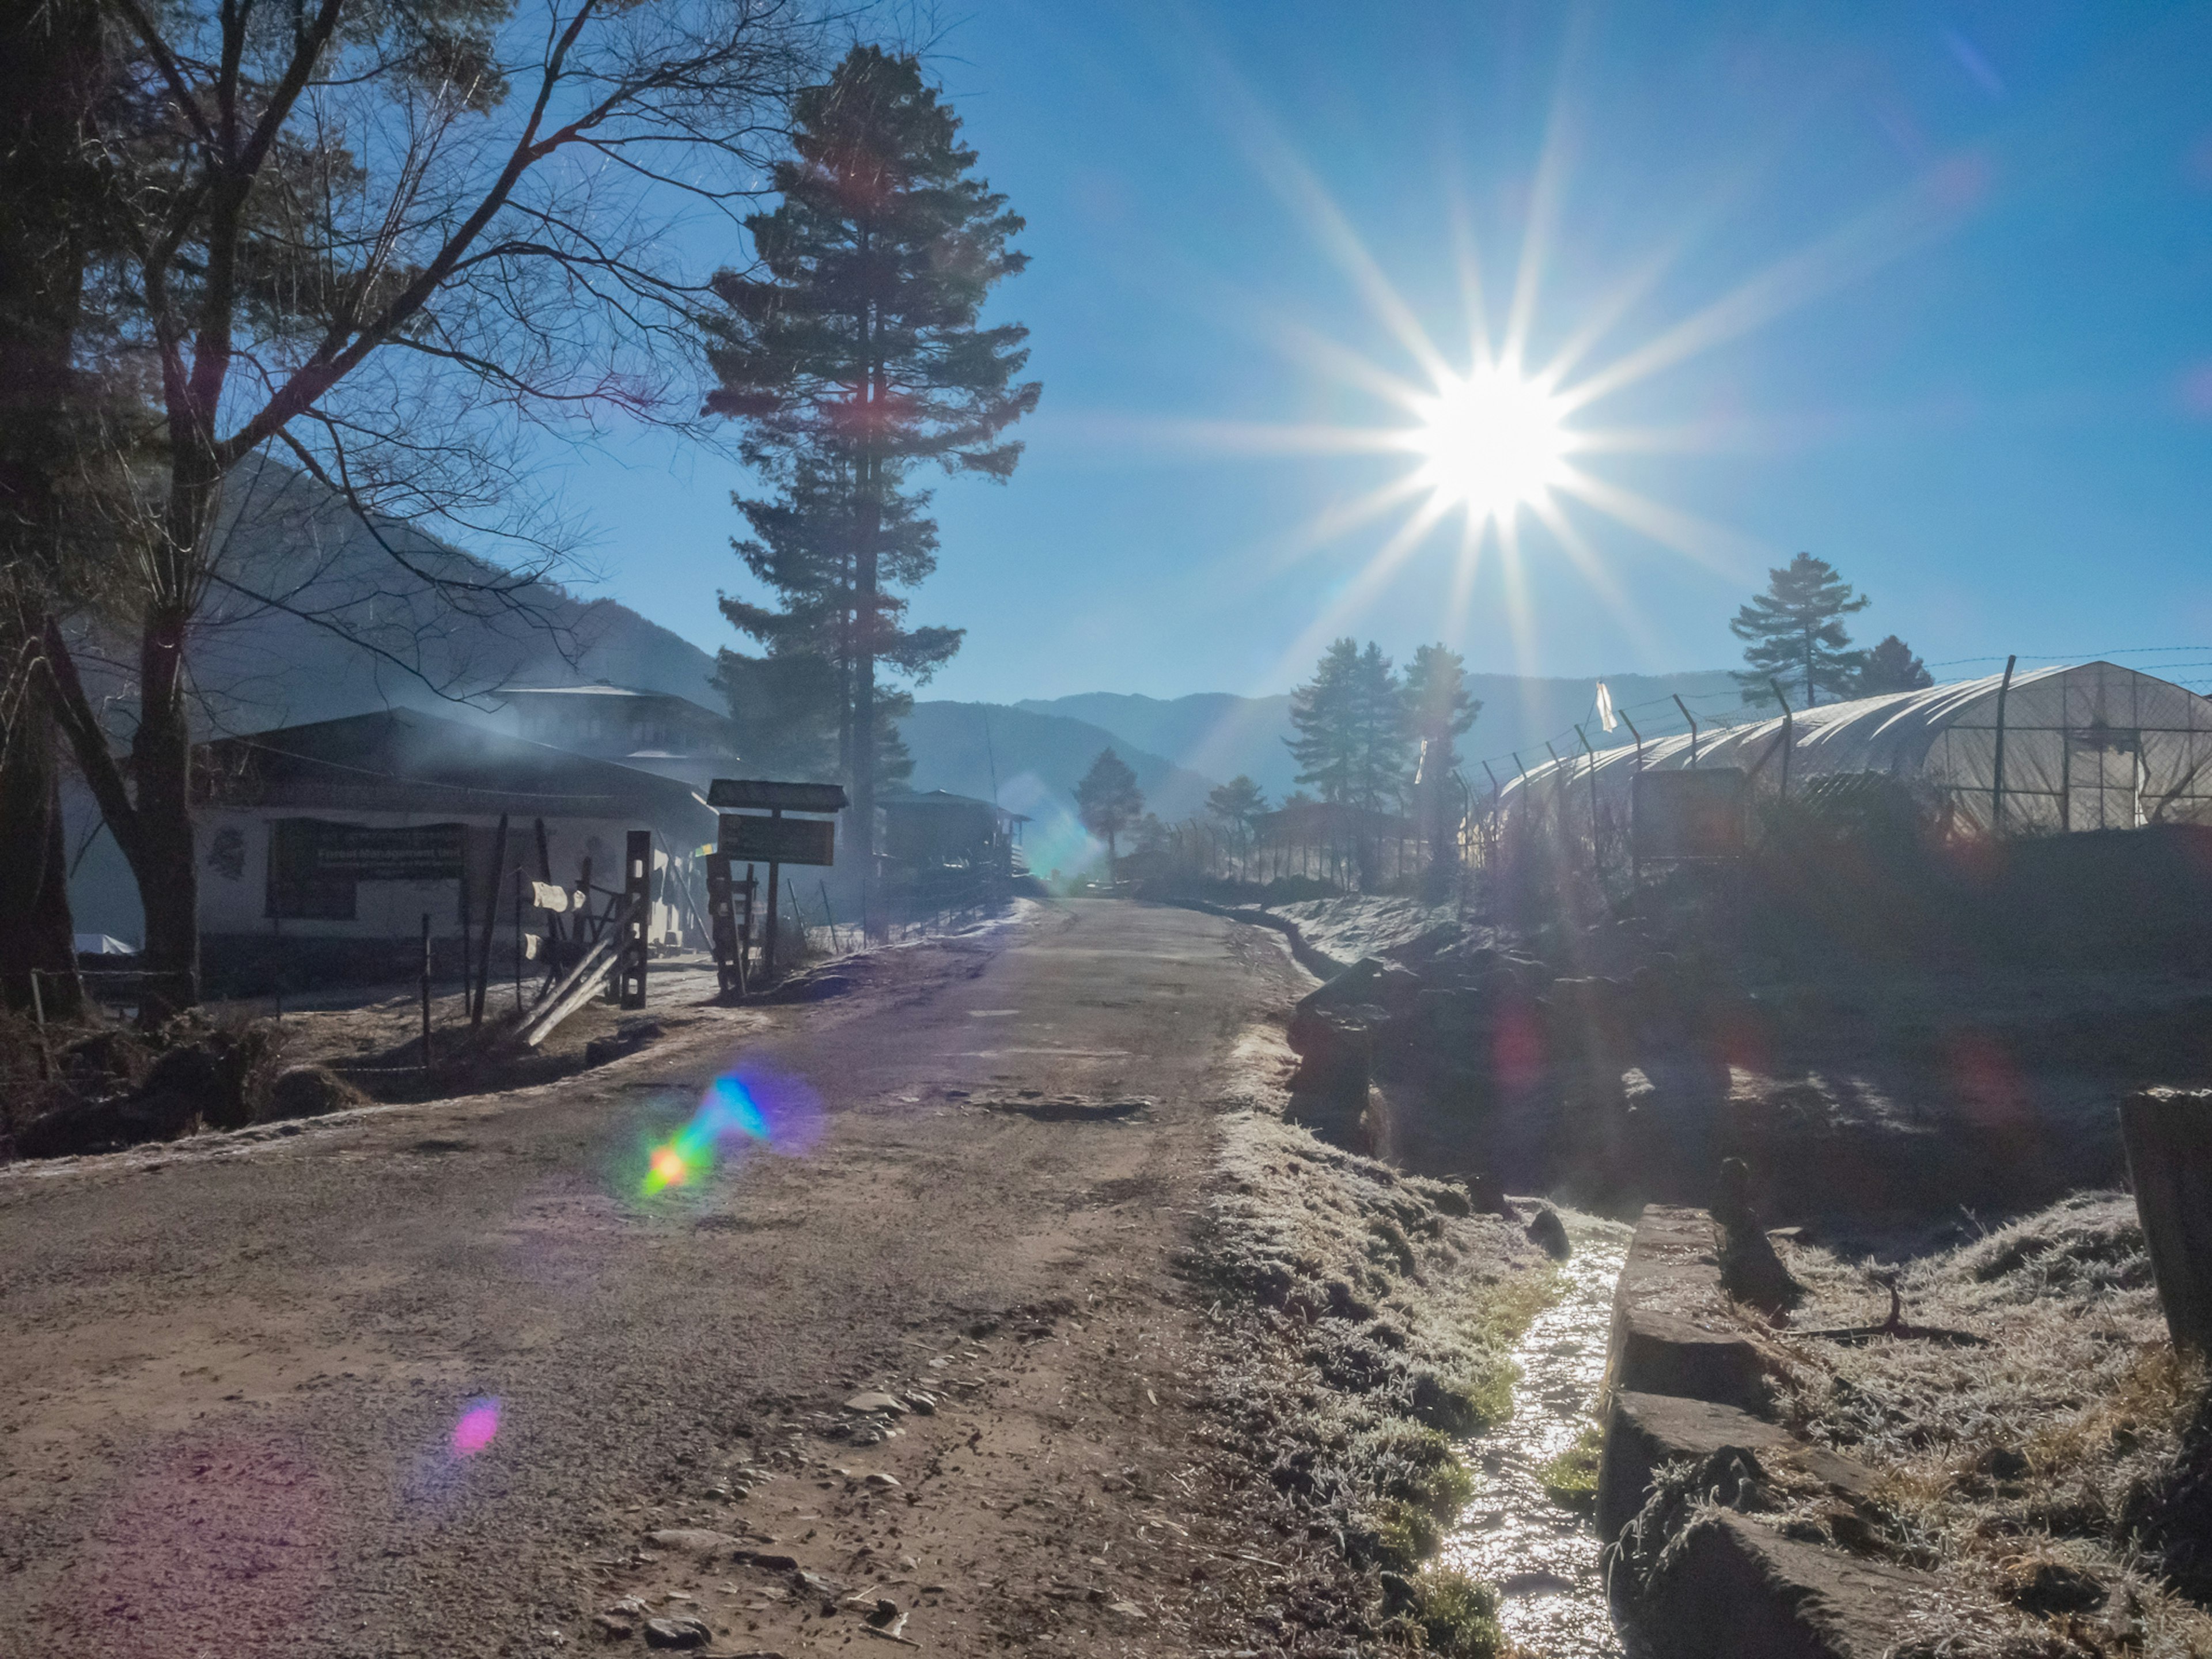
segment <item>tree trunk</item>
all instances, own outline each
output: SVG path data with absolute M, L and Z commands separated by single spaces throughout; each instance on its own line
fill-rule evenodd
M 59 805 L 59 766 L 48 664 L 49 620 L 63 591 L 69 530 L 58 481 L 75 471 L 79 423 L 74 355 L 88 257 L 86 241 L 102 181 L 84 139 L 86 121 L 106 75 L 99 11 L 91 0 L 49 0 L 49 4 L 13 6 L 0 21 L 0 684 L 8 701 L 0 718 L 0 1001 L 15 1008 L 29 1005 L 32 969 L 40 972 L 41 997 L 50 1012 L 74 1015 L 80 1004 Z
M 60 803 L 60 772 L 50 710 L 40 686 L 27 696 L 7 738 L 5 758 L 0 761 L 0 1001 L 18 1011 L 32 1006 L 31 973 L 40 975 L 40 996 L 48 1017 L 72 1018 L 81 1012 L 83 996 L 76 963 L 73 923 L 67 896 L 67 860 Z
M 876 753 L 875 623 L 878 581 L 878 539 L 880 529 L 881 501 L 876 492 L 880 478 L 878 464 L 870 461 L 859 516 L 860 543 L 856 551 L 856 647 L 854 654 L 851 842 L 860 869 L 863 931 L 870 939 L 884 936 L 875 868 L 874 825 Z
M 147 994 L 155 1013 L 192 1006 L 199 999 L 200 946 L 197 908 L 197 868 L 190 790 L 191 744 L 183 669 L 184 641 L 188 614 L 185 605 L 173 602 L 149 609 L 141 639 L 139 726 L 132 747 L 139 844 L 133 862 L 145 915 Z

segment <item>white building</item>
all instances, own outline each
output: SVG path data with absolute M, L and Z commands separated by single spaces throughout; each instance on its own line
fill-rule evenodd
M 495 960 L 505 963 L 514 925 L 516 884 L 545 878 L 573 891 L 587 872 L 592 889 L 620 890 L 627 834 L 642 829 L 653 834 L 654 900 L 649 932 L 657 944 L 699 930 L 689 896 L 695 850 L 714 840 L 717 817 L 687 783 L 411 710 L 396 709 L 215 741 L 203 747 L 195 775 L 201 929 L 210 979 L 221 980 L 227 964 L 282 960 L 360 978 L 419 957 L 422 918 L 428 915 L 440 960 L 457 964 L 462 933 L 480 942 L 488 901 L 495 906 Z M 544 915 L 526 907 L 522 927 L 542 932 Z M 494 862 L 501 817 L 507 823 L 503 851 Z

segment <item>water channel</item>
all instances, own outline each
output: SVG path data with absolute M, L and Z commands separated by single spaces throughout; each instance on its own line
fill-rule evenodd
M 1589 1517 L 1561 1507 L 1547 1498 L 1542 1479 L 1546 1467 L 1590 1429 L 1605 1364 L 1613 1293 L 1632 1230 L 1621 1224 L 1562 1210 L 1572 1249 L 1564 1294 L 1534 1321 L 1513 1352 L 1520 1372 L 1511 1419 L 1464 1449 L 1477 1484 L 1470 1504 L 1443 1546 L 1443 1559 L 1504 1592 L 1500 1621 L 1515 1642 L 1550 1659 L 1620 1659 L 1623 1650 L 1609 1613 L 1600 1566 L 1600 1545 Z

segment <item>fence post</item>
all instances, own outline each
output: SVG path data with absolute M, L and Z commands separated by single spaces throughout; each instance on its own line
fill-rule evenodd
M 2128 1097 L 2118 1108 L 2122 1136 L 2156 1286 L 2175 1348 L 2212 1358 L 2212 1091 L 2154 1089 Z
M 466 918 L 465 914 L 463 931 L 465 968 L 465 989 L 471 989 L 471 1029 L 481 1028 L 487 999 L 490 962 L 494 943 L 497 903 L 501 886 L 496 875 L 504 864 L 509 817 L 502 811 L 497 825 L 487 890 L 487 908 L 481 935 L 481 965 L 475 975 L 474 988 L 469 988 L 466 958 Z
M 1695 716 L 1689 711 L 1679 694 L 1674 694 L 1674 699 L 1688 725 L 1691 738 L 1689 755 L 1689 765 L 1693 768 L 1698 764 L 1699 744 L 1699 726 Z
M 431 915 L 425 911 L 421 917 L 421 941 L 420 995 L 424 1072 L 428 1073 L 432 1065 L 432 995 L 431 982 L 432 943 Z
M 1993 838 L 2001 836 L 2004 805 L 2005 715 L 2009 687 L 2017 658 L 2009 654 L 1999 689 L 1996 714 L 1996 728 L 1993 779 L 1991 833 Z
M 1780 783 L 1780 797 L 1786 801 L 1794 739 L 1794 720 L 1791 711 L 1778 680 L 1770 678 L 1770 685 L 1783 710 L 1784 731 L 1783 755 Z
M 1589 742 L 1583 726 L 1577 724 L 1574 728 L 1589 761 L 1589 783 L 1592 817 L 1592 846 L 1594 871 L 1599 866 L 1599 811 L 1595 775 L 1596 763 L 1595 752 Z
M 1631 732 L 1635 746 L 1635 767 L 1638 771 L 1642 770 L 1644 763 L 1643 746 L 1640 733 L 1625 711 L 1620 711 L 1620 718 Z

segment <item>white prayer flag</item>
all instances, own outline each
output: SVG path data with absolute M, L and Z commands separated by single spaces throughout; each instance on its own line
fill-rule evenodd
M 1595 700 L 1598 720 L 1603 732 L 1609 733 L 1613 732 L 1619 723 L 1613 707 L 1609 690 L 1603 681 L 1596 683 Z
M 526 932 L 522 936 L 523 955 L 526 960 L 535 961 L 538 959 L 544 941 L 541 936 Z
M 559 885 L 541 882 L 532 882 L 533 902 L 537 908 L 557 914 L 565 913 L 570 907 L 570 894 Z

